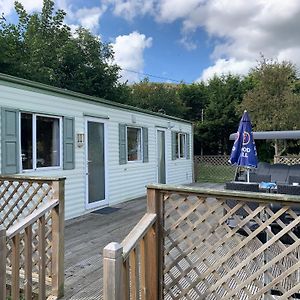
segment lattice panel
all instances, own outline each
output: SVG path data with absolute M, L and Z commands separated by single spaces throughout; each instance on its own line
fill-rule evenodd
M 274 156 L 274 164 L 282 163 L 284 164 L 291 165 L 300 164 L 300 156 L 296 156 L 296 155 L 294 156 Z
M 12 225 L 18 220 L 23 218 L 27 216 L 37 208 L 43 203 L 50 199 L 53 193 L 51 185 L 47 182 L 37 181 L 18 180 L 14 179 L 10 180 L 0 180 L 0 222 L 8 229 Z
M 194 156 L 195 176 L 195 181 L 214 182 L 214 183 L 218 182 L 222 182 L 230 180 L 233 180 L 235 172 L 235 168 L 232 167 L 228 161 L 230 156 L 224 155 L 207 155 L 203 156 Z
M 173 193 L 166 193 L 164 197 L 165 212 L 164 227 L 164 248 L 165 254 L 164 277 L 164 299 L 229 299 L 274 299 L 278 296 L 282 299 L 292 299 L 300 297 L 300 217 L 295 213 L 297 207 L 293 204 L 278 207 L 276 211 L 269 203 L 236 201 L 197 195 L 184 195 Z
M 205 163 L 210 164 L 216 166 L 221 166 L 226 165 L 230 166 L 229 159 L 230 157 L 227 155 L 206 155 L 202 156 L 195 156 L 194 158 L 195 162 L 200 163 Z

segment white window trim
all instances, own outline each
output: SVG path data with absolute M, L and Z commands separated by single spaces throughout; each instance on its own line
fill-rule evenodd
M 177 145 L 178 147 L 177 152 L 178 150 L 178 155 L 176 157 L 177 160 L 186 160 L 187 158 L 187 149 L 188 151 L 187 142 L 187 133 L 181 132 L 177 132 L 176 135 L 176 141 L 178 141 L 178 145 Z M 181 139 L 180 137 L 181 135 L 184 136 L 184 145 L 183 150 L 184 148 L 184 153 L 182 154 L 184 154 L 181 158 L 180 153 L 181 155 L 180 151 L 181 147 L 180 148 L 181 144 Z
M 63 135 L 62 118 L 61 116 L 49 115 L 47 114 L 35 113 L 27 111 L 21 111 L 19 115 L 19 119 L 20 119 L 19 123 L 20 137 L 20 171 L 24 173 L 27 173 L 35 171 L 54 170 L 62 169 L 63 163 L 63 144 L 62 137 Z M 43 167 L 36 167 L 37 150 L 36 143 L 36 117 L 38 116 L 56 119 L 60 120 L 59 121 L 59 147 L 60 155 L 59 166 Z M 32 116 L 32 126 L 33 136 L 32 135 L 33 143 L 32 148 L 33 154 L 32 152 L 33 168 L 31 169 L 23 169 L 22 162 L 22 157 L 21 130 L 21 117 L 22 113 L 25 114 L 31 114 Z
M 138 126 L 136 126 L 126 125 L 126 162 L 130 164 L 140 163 L 143 162 L 143 154 L 144 156 L 143 149 L 143 132 L 142 127 Z M 132 128 L 139 129 L 141 133 L 140 146 L 141 152 L 140 150 L 141 156 L 139 160 L 128 160 L 128 141 L 127 130 L 128 128 Z

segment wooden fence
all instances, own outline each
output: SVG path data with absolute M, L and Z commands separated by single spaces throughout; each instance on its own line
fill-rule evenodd
M 14 300 L 23 299 L 32 299 L 37 296 L 40 299 L 45 299 L 49 296 L 58 297 L 62 297 L 64 289 L 64 178 L 40 178 L 17 176 L 0 176 L 0 183 L 0 235 L 0 300 L 4 300 L 10 298 Z
M 229 181 L 234 179 L 235 171 L 235 167 L 231 166 L 229 162 L 229 155 L 205 155 L 203 156 L 194 156 L 194 166 L 195 182 L 213 182 L 217 183 L 219 182 L 224 183 L 225 181 Z
M 113 243 L 104 248 L 104 300 L 143 299 L 234 299 L 238 300 L 255 299 L 277 299 L 276 295 L 285 300 L 300 297 L 300 216 L 296 212 L 300 212 L 300 198 L 296 196 L 228 191 L 222 191 L 168 186 L 164 185 L 153 185 L 148 187 L 148 212 L 140 222 L 121 244 Z
M 274 156 L 274 164 L 279 163 L 281 163 L 289 165 L 300 164 L 300 156 L 298 155 L 288 155 L 286 156 Z

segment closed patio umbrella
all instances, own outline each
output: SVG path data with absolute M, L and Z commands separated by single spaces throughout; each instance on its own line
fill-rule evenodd
M 234 165 L 246 167 L 247 171 L 247 182 L 249 182 L 249 170 L 252 166 L 256 168 L 258 163 L 257 154 L 255 143 L 253 136 L 251 121 L 248 112 L 245 110 L 239 124 L 238 130 L 234 144 L 232 150 L 229 162 Z

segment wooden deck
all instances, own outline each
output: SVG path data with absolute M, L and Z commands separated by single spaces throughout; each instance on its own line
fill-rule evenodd
M 108 213 L 99 214 L 93 213 L 67 221 L 65 231 L 65 297 L 62 299 L 83 300 L 102 299 L 102 251 L 105 246 L 112 241 L 121 242 L 130 231 L 137 223 L 146 211 L 146 198 L 141 198 L 112 207 Z M 118 210 L 113 211 L 116 207 Z
M 146 198 L 141 198 L 114 206 L 111 210 L 118 209 L 107 214 L 99 214 L 93 213 L 67 221 L 65 231 L 65 297 L 62 299 L 84 300 L 102 299 L 102 250 L 109 242 L 121 242 L 146 212 Z M 196 183 L 192 185 L 199 187 L 214 188 L 218 189 L 223 188 L 223 185 L 206 183 Z

